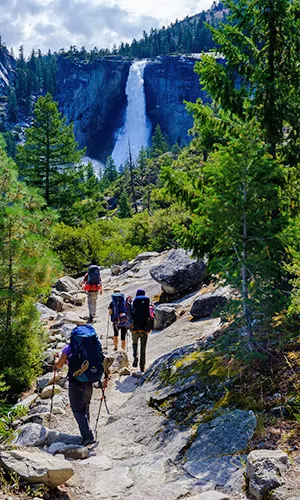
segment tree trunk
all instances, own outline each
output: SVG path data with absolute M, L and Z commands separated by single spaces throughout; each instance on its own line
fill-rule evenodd
M 248 298 L 249 300 L 248 291 L 248 282 L 247 259 L 247 236 L 248 238 L 247 229 L 247 163 L 244 172 L 243 207 L 243 239 L 242 262 L 241 274 L 242 276 L 242 286 L 243 308 L 243 312 L 246 323 L 246 327 L 248 338 L 253 336 L 251 321 L 251 312 L 249 308 Z
M 45 190 L 45 199 L 48 207 L 50 204 L 50 141 L 49 130 L 47 130 L 47 134 L 46 159 L 46 163 Z
M 8 261 L 8 275 L 9 279 L 8 290 L 8 300 L 7 304 L 6 321 L 6 326 L 7 334 L 11 332 L 12 317 L 13 285 L 13 263 L 12 246 L 11 242 L 12 238 L 12 235 L 11 226 L 9 226 L 8 233 L 8 244 L 9 248 Z

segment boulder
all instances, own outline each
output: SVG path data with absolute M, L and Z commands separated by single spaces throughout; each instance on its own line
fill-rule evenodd
M 58 350 L 62 350 L 66 345 L 66 343 L 64 342 L 61 342 L 57 343 L 56 347 Z
M 34 393 L 27 397 L 22 400 L 19 400 L 13 407 L 13 408 L 17 408 L 20 406 L 24 406 L 28 408 L 33 404 L 35 403 L 39 396 L 37 393 Z
M 24 480 L 30 483 L 37 484 L 41 484 L 42 483 L 51 488 L 54 488 L 64 483 L 74 474 L 74 470 L 71 464 L 63 458 L 58 457 L 54 457 L 42 451 L 38 450 L 25 451 L 21 450 L 14 450 L 12 451 L 2 452 L 0 456 L 0 463 L 2 467 L 11 473 L 16 473 Z
M 114 276 L 116 276 L 120 274 L 122 269 L 121 270 L 121 266 L 117 265 L 112 265 L 111 268 L 111 274 Z
M 71 303 L 72 304 L 76 306 L 83 306 L 83 305 L 85 301 L 85 297 L 83 296 L 79 296 L 75 295 L 75 297 L 74 295 L 70 301 Z
M 58 291 L 62 292 L 66 292 L 71 293 L 69 292 L 80 290 L 80 286 L 76 279 L 73 278 L 69 276 L 65 276 L 61 278 L 56 282 L 55 287 Z
M 246 474 L 249 484 L 249 492 L 255 499 L 260 500 L 265 499 L 268 493 L 273 490 L 284 484 L 283 474 L 289 470 L 291 465 L 287 454 L 280 450 L 263 450 L 254 450 L 248 455 L 246 469 Z
M 54 376 L 54 372 L 49 372 L 44 375 L 37 378 L 36 382 L 36 386 L 39 391 L 42 391 L 44 388 L 53 384 Z M 62 376 L 60 372 L 56 372 L 55 376 L 55 380 L 56 382 L 60 380 Z
M 169 255 L 167 259 L 160 264 L 152 267 L 150 270 L 151 277 L 162 285 L 162 290 L 169 294 L 181 293 L 200 284 L 204 279 L 206 275 L 206 266 L 204 262 L 200 260 L 191 259 L 183 250 L 173 250 Z
M 62 299 L 66 302 L 68 302 L 72 300 L 73 296 L 73 295 L 67 292 L 61 291 L 63 292 L 57 292 Z
M 210 421 L 199 425 L 196 437 L 186 455 L 186 461 L 183 468 L 191 475 L 199 480 L 199 484 L 210 484 L 214 487 L 218 486 L 222 486 L 229 481 L 232 476 L 238 469 L 242 467 L 243 456 L 233 456 L 238 452 L 243 451 L 247 446 L 256 428 L 256 417 L 252 411 L 234 410 L 214 419 Z
M 48 453 L 53 454 L 53 455 L 60 454 L 64 455 L 65 458 L 77 459 L 81 459 L 81 460 L 89 457 L 89 452 L 88 448 L 83 446 L 77 445 L 71 445 L 73 444 L 68 445 L 61 442 L 56 442 L 51 445 L 48 449 Z
M 64 302 L 62 298 L 60 296 L 56 295 L 52 295 L 48 298 L 47 303 L 47 307 L 54 310 L 54 311 L 61 312 L 63 311 L 64 306 Z
M 86 320 L 80 317 L 75 313 L 71 311 L 67 311 L 69 312 L 59 313 L 56 318 L 58 325 L 53 325 L 53 329 L 55 329 L 54 326 L 61 327 L 63 323 L 71 323 L 77 325 L 82 325 L 86 324 Z
M 32 447 L 37 447 L 42 446 L 47 443 L 48 433 L 48 429 L 42 425 L 35 423 L 29 423 L 22 426 L 15 434 L 15 438 L 12 443 L 12 444 L 16 446 L 25 447 L 29 446 Z
M 42 399 L 47 399 L 52 397 L 53 391 L 53 385 L 49 385 L 44 388 L 41 393 L 40 396 Z M 62 390 L 62 388 L 58 385 L 55 384 L 54 387 L 54 394 L 60 394 Z
M 163 329 L 168 327 L 169 326 L 177 320 L 176 307 L 175 307 L 171 305 L 161 304 L 155 307 L 155 312 L 154 329 L 159 330 L 163 330 Z
M 114 361 L 109 370 L 113 373 L 117 373 L 121 372 L 124 368 L 128 368 L 129 364 L 128 354 L 124 350 L 120 350 L 115 353 L 114 354 Z
M 56 312 L 51 309 L 48 307 L 40 303 L 36 303 L 35 305 L 38 311 L 41 315 L 41 320 L 43 321 L 54 320 L 56 317 Z
M 135 261 L 141 261 L 148 260 L 152 258 L 160 256 L 158 252 L 145 252 L 140 254 L 135 258 Z
M 222 307 L 226 304 L 230 297 L 230 287 L 222 287 L 212 292 L 203 294 L 197 297 L 194 302 L 190 311 L 191 315 L 195 318 L 201 318 L 206 317 L 211 315 L 214 309 L 218 307 Z

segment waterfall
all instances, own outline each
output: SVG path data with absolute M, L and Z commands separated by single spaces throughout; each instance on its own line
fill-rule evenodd
M 127 161 L 129 154 L 129 143 L 133 157 L 137 156 L 141 148 L 149 145 L 151 130 L 151 125 L 146 113 L 146 105 L 144 87 L 144 80 L 143 75 L 147 60 L 136 61 L 131 65 L 126 86 L 127 106 L 124 126 L 118 131 L 116 140 L 112 155 L 112 157 L 118 167 Z

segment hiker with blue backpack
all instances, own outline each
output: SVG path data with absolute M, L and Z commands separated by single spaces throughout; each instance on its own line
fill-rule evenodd
M 132 324 L 131 328 L 132 336 L 133 358 L 133 367 L 137 367 L 139 362 L 141 372 L 145 372 L 146 353 L 146 349 L 148 337 L 149 334 L 153 328 L 153 308 L 150 303 L 150 299 L 145 294 L 145 290 L 141 289 L 138 289 L 132 305 Z M 138 358 L 138 342 L 140 339 L 140 361 Z
M 109 368 L 114 358 L 104 358 L 100 341 L 92 325 L 86 324 L 72 329 L 70 343 L 63 348 L 60 358 L 55 363 L 54 370 L 60 370 L 66 362 L 68 365 L 69 395 L 70 405 L 75 419 L 76 419 L 82 438 L 82 444 L 85 446 L 90 445 L 95 443 L 95 438 L 90 426 L 90 417 L 89 408 L 93 390 L 93 384 L 98 381 L 101 386 L 101 379 L 104 373 L 104 380 L 102 385 L 103 397 L 105 399 L 104 392 L 107 385 L 109 374 Z
M 131 316 L 131 302 L 132 298 L 130 296 L 125 300 L 124 294 L 115 289 L 111 297 L 111 301 L 108 308 L 112 323 L 113 323 L 113 328 L 114 334 L 113 339 L 114 347 L 114 351 L 118 351 L 118 342 L 119 330 L 121 335 L 121 347 L 124 351 L 126 348 L 126 338 L 127 332 L 130 327 L 132 323 Z
M 94 263 L 89 266 L 87 273 L 84 276 L 83 281 L 82 279 L 81 285 L 84 285 L 84 289 L 87 293 L 87 297 L 89 313 L 89 317 L 88 322 L 92 323 L 96 314 L 97 301 L 99 292 L 102 295 L 102 285 L 99 266 Z

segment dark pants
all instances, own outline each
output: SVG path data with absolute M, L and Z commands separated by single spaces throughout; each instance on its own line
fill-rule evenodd
M 148 338 L 148 334 L 143 331 L 139 331 L 137 332 L 132 332 L 132 338 L 133 356 L 134 358 L 138 358 L 138 341 L 140 338 L 140 370 L 144 372 L 146 357 L 146 347 Z
M 119 331 L 120 329 L 121 335 L 121 339 L 122 341 L 126 340 L 126 336 L 127 330 L 125 327 L 119 327 L 119 328 L 114 324 L 113 323 L 114 336 L 118 337 Z
M 93 439 L 93 434 L 89 424 L 89 409 L 90 401 L 92 396 L 93 388 L 93 383 L 85 383 L 69 380 L 69 394 L 70 404 L 74 417 L 76 420 L 83 440 Z

